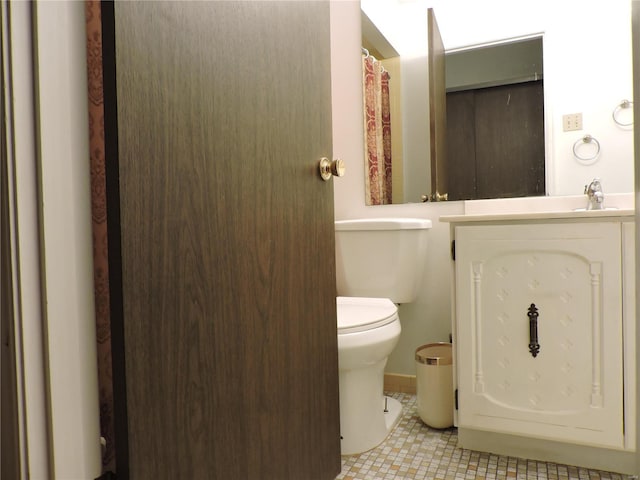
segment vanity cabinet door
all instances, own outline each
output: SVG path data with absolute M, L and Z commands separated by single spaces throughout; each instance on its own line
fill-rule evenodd
M 621 242 L 620 223 L 593 223 L 465 226 L 456 227 L 456 296 L 459 391 L 459 426 L 598 446 L 623 447 L 623 391 L 621 281 Z M 528 311 L 532 304 L 537 308 L 537 336 L 540 347 L 535 357 L 530 351 L 531 333 Z

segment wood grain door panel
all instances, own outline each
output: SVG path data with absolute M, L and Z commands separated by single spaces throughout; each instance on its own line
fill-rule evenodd
M 428 26 L 429 98 L 430 122 L 430 145 L 431 167 L 431 191 L 432 195 L 447 193 L 449 187 L 447 170 L 446 133 L 447 122 L 446 118 L 447 112 L 445 87 L 446 89 L 445 66 L 445 49 L 433 9 L 429 8 L 428 13 Z
M 447 159 L 449 182 L 449 200 L 456 200 L 534 196 L 545 195 L 545 171 L 543 85 L 541 80 L 523 83 L 453 92 L 447 93 Z
M 119 208 L 120 276 L 116 267 L 111 281 L 120 287 L 115 308 L 114 342 L 120 342 L 120 359 L 114 359 L 120 408 L 116 408 L 118 469 L 134 478 L 244 479 L 333 479 L 340 469 L 338 382 L 332 185 L 318 179 L 317 160 L 331 154 L 331 122 L 328 3 L 321 2 L 120 2 L 111 13 L 102 11 L 106 29 L 114 33 L 111 55 L 105 55 L 105 107 L 108 163 L 117 158 L 118 172 L 109 174 L 110 216 Z
M 19 424 L 18 383 L 16 363 L 14 302 L 13 275 L 10 231 L 8 158 L 6 140 L 7 134 L 4 123 L 0 127 L 0 154 L 2 158 L 0 170 L 0 262 L 3 266 L 0 272 L 0 289 L 3 300 L 0 305 L 0 423 L 2 427 L 0 433 L 0 478 L 21 478 L 20 457 Z M 4 108 L 0 108 L 5 115 Z
M 538 196 L 545 194 L 545 163 L 544 138 L 543 87 L 541 81 L 495 87 L 481 90 L 476 93 L 476 158 L 477 166 L 478 198 L 488 198 Z
M 448 93 L 446 97 L 447 107 L 447 126 L 446 137 L 448 157 L 447 162 L 448 175 L 451 181 L 451 186 L 448 192 L 449 200 L 477 199 L 477 184 L 475 140 L 476 133 L 475 122 L 475 91 L 461 91 Z

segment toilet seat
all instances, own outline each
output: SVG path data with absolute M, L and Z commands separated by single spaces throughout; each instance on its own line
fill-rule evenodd
M 346 334 L 366 331 L 381 327 L 398 320 L 397 307 L 392 301 L 386 298 L 350 297 L 337 297 L 337 320 L 338 334 Z

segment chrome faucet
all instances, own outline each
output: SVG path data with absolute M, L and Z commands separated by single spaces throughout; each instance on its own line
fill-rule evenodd
M 602 190 L 602 186 L 599 178 L 594 178 L 590 184 L 585 186 L 584 193 L 588 198 L 588 202 L 586 210 L 600 210 L 604 208 L 604 194 Z

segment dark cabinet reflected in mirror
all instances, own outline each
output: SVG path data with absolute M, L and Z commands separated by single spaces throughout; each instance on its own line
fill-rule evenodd
M 363 53 L 363 105 L 365 132 L 365 177 L 366 205 L 409 203 L 440 200 L 445 195 L 447 200 L 461 200 L 545 195 L 545 146 L 542 36 L 447 52 L 441 65 L 433 65 L 427 57 L 401 58 L 363 11 L 362 15 Z M 440 67 L 444 81 L 432 78 Z M 431 61 L 438 56 L 431 54 Z
M 446 92 L 447 115 L 446 124 L 446 164 L 448 172 L 448 200 L 457 200 L 538 196 L 545 195 L 545 164 L 544 101 L 542 59 L 542 37 L 456 52 L 449 52 L 446 56 L 447 87 Z

